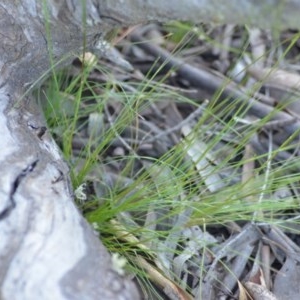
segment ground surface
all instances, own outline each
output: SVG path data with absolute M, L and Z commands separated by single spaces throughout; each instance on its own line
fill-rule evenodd
M 41 95 L 48 123 L 71 168 L 79 207 L 96 229 L 100 231 L 103 242 L 115 256 L 119 270 L 123 272 L 123 257 L 127 258 L 126 273 L 138 274 L 138 281 L 145 299 L 298 299 L 300 274 L 299 270 L 300 254 L 299 241 L 300 225 L 298 219 L 300 167 L 298 156 L 299 152 L 300 105 L 298 98 L 300 80 L 298 60 L 299 52 L 297 32 L 287 31 L 280 34 L 238 27 L 203 25 L 196 27 L 185 24 L 175 23 L 168 26 L 149 25 L 137 28 L 125 38 L 126 29 L 115 39 L 119 53 L 110 62 L 101 60 L 85 69 L 79 59 L 58 77 L 59 86 L 50 80 L 43 86 Z

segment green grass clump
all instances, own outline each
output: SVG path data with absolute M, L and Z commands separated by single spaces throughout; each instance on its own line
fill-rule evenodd
M 75 190 L 84 183 L 87 200 L 77 199 L 78 205 L 87 219 L 101 234 L 102 241 L 110 251 L 126 257 L 129 262 L 128 270 L 140 275 L 140 280 L 146 281 L 145 289 L 149 288 L 149 279 L 155 282 L 157 264 L 154 271 L 149 265 L 163 257 L 177 257 L 183 242 L 179 232 L 192 226 L 198 226 L 205 231 L 215 228 L 225 227 L 232 221 L 242 226 L 248 222 L 286 227 L 286 219 L 296 217 L 299 204 L 294 194 L 282 199 L 274 197 L 274 192 L 288 187 L 297 191 L 300 180 L 297 158 L 292 158 L 288 161 L 279 161 L 277 157 L 280 152 L 290 149 L 287 143 L 274 150 L 271 145 L 265 154 L 255 155 L 245 158 L 244 153 L 251 140 L 271 119 L 275 112 L 250 124 L 241 122 L 248 112 L 249 103 L 243 105 L 230 99 L 220 101 L 218 94 L 206 104 L 195 102 L 165 84 L 168 74 L 157 81 L 147 76 L 139 82 L 126 82 L 132 89 L 126 88 L 124 82 L 120 82 L 100 62 L 96 67 L 96 72 L 106 78 L 106 82 L 90 82 L 89 77 L 94 70 L 90 67 L 83 68 L 76 76 L 70 76 L 67 71 L 55 74 L 55 80 L 47 80 L 39 94 L 49 126 L 70 166 L 73 185 Z M 194 111 L 203 105 L 203 112 L 190 125 L 191 132 L 158 157 L 140 154 L 139 143 L 144 137 L 138 137 L 141 120 L 145 111 L 153 105 L 164 103 L 165 99 L 172 99 L 177 105 Z M 192 31 L 193 39 L 201 38 L 207 44 L 213 43 L 200 29 L 196 30 L 190 24 L 172 23 L 171 27 L 177 34 L 172 36 L 171 43 L 178 43 Z M 255 164 L 247 180 L 242 180 L 245 164 Z M 230 55 L 244 56 L 247 48 L 245 44 L 240 53 L 235 49 L 228 49 Z M 132 132 L 131 142 L 123 138 L 123 133 L 130 127 Z M 112 121 L 108 117 L 111 106 L 119 111 Z M 168 273 L 169 269 L 162 275 L 174 282 L 179 279 Z M 122 154 L 112 154 L 116 144 L 123 149 Z M 90 131 L 92 117 L 96 119 L 95 127 Z M 292 39 L 284 54 L 293 46 L 295 39 Z M 108 178 L 107 170 L 111 170 L 115 177 Z M 165 242 L 173 238 L 177 246 Z M 82 146 L 76 149 L 74 140 Z M 162 70 L 157 64 L 154 69 Z M 167 269 L 163 266 L 159 272 Z M 178 49 L 184 49 L 181 45 Z

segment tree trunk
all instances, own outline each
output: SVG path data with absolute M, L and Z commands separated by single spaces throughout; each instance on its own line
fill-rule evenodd
M 139 299 L 138 294 L 132 283 L 118 275 L 112 268 L 109 254 L 75 207 L 67 166 L 64 162 L 58 148 L 47 131 L 42 115 L 30 92 L 32 88 L 51 72 L 51 65 L 61 66 L 70 62 L 76 53 L 80 53 L 84 50 L 97 50 L 100 54 L 105 52 L 105 42 L 102 38 L 114 26 L 129 25 L 153 20 L 164 21 L 172 19 L 182 19 L 196 22 L 205 21 L 212 21 L 256 24 L 265 27 L 300 27 L 300 20 L 298 16 L 300 1 L 279 1 L 231 0 L 222 5 L 217 1 L 186 0 L 183 5 L 181 0 L 166 1 L 156 0 L 149 1 L 137 0 L 126 1 L 116 0 L 0 0 L 0 130 L 2 147 L 0 153 L 0 236 L 0 299 Z

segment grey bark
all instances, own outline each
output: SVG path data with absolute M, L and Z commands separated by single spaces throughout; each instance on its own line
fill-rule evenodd
M 142 23 L 146 21 L 157 21 L 164 22 L 170 20 L 184 20 L 198 23 L 202 22 L 206 23 L 235 24 L 246 24 L 258 27 L 272 29 L 300 28 L 300 20 L 299 18 L 300 0 L 229 0 L 225 1 L 215 0 L 173 0 L 169 1 L 153 0 L 144 1 L 136 0 L 129 0 L 125 1 L 119 0 L 108 0 L 106 1 L 101 1 L 101 7 L 104 14 L 110 14 L 123 23 Z
M 0 0 L 0 134 L 1 138 L 0 167 L 0 299 L 126 299 L 139 299 L 138 294 L 132 283 L 119 276 L 112 270 L 110 256 L 74 205 L 68 170 L 56 145 L 48 133 L 41 113 L 30 93 L 31 89 L 50 73 L 53 63 L 58 67 L 68 63 L 76 53 L 80 53 L 84 50 L 98 50 L 101 54 L 102 36 L 114 26 L 128 25 L 157 20 L 164 21 L 175 19 L 190 20 L 196 22 L 246 23 L 275 28 L 300 27 L 300 20 L 298 16 L 300 1 L 292 0 L 281 1 L 231 0 L 226 1 L 176 0 L 171 1 L 151 0 L 85 0 Z

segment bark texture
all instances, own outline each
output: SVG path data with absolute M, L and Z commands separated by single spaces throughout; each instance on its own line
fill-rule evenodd
M 142 23 L 146 21 L 157 21 L 164 22 L 170 20 L 186 20 L 198 23 L 202 22 L 207 23 L 213 22 L 223 24 L 248 24 L 257 27 L 272 29 L 300 28 L 300 21 L 299 16 L 300 4 L 300 0 L 229 0 L 225 1 L 215 0 L 172 0 L 168 1 L 154 0 L 129 0 L 125 1 L 121 0 L 98 0 L 103 14 L 112 16 L 121 23 Z
M 246 23 L 264 27 L 282 28 L 287 27 L 300 28 L 300 1 L 292 0 L 281 1 L 277 0 L 229 0 L 225 2 L 214 0 L 175 0 L 171 1 L 145 0 L 0 0 L 0 132 L 1 138 L 0 165 L 0 299 L 57 299 L 139 299 L 138 294 L 132 283 L 117 275 L 112 269 L 109 255 L 96 236 L 75 207 L 67 167 L 62 158 L 58 148 L 48 133 L 40 111 L 30 93 L 31 88 L 41 81 L 51 70 L 51 65 L 62 66 L 72 60 L 75 54 L 87 50 L 105 51 L 102 38 L 108 30 L 115 26 L 127 25 L 156 20 L 163 21 L 174 19 L 190 20 L 195 22 L 212 21 L 227 23 Z

